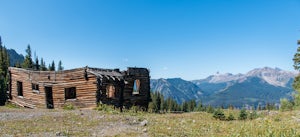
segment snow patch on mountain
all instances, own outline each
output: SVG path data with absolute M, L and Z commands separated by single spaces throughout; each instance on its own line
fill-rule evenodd
M 256 77 L 260 78 L 264 80 L 268 83 L 275 86 L 286 87 L 289 81 L 294 78 L 297 74 L 296 72 L 285 71 L 278 68 L 272 69 L 274 68 L 267 67 L 266 67 L 259 69 L 255 69 L 251 71 L 250 71 L 245 75 L 248 77 Z
M 213 84 L 220 83 L 228 83 L 229 85 L 233 83 L 241 83 L 248 79 L 249 78 L 253 77 L 257 77 L 262 79 L 268 83 L 275 86 L 286 87 L 287 85 L 297 74 L 296 72 L 286 71 L 277 68 L 263 67 L 265 68 L 260 68 L 254 69 L 245 74 L 238 74 L 234 75 L 230 73 L 221 74 L 213 75 L 210 76 L 205 79 L 192 81 L 198 85 L 205 82 L 206 83 L 215 83 Z

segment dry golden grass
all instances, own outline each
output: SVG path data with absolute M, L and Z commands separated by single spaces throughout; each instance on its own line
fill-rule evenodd
M 160 114 L 144 113 L 140 112 L 136 113 L 130 112 L 120 113 L 116 111 L 114 112 L 107 112 L 92 110 L 65 110 L 57 109 L 53 110 L 41 109 L 30 109 L 16 108 L 0 107 L 0 136 L 54 136 L 58 135 L 67 136 L 181 136 L 195 137 L 202 136 L 239 136 L 243 137 L 248 136 L 259 136 L 263 137 L 268 136 L 280 136 L 285 137 L 300 136 L 300 123 L 300 111 L 281 112 L 277 111 L 267 112 L 259 112 L 259 118 L 253 120 L 239 121 L 241 120 L 227 121 L 222 121 L 214 119 L 211 113 L 201 112 L 178 114 Z M 238 116 L 238 111 L 224 110 L 227 117 L 229 113 L 233 113 L 236 119 Z M 145 120 L 149 121 L 146 126 L 141 126 L 140 122 Z
M 300 112 L 293 111 L 295 112 L 281 112 L 277 114 L 268 115 L 262 114 L 262 116 L 255 120 L 251 120 L 241 121 L 237 120 L 233 121 L 225 121 L 215 120 L 212 115 L 204 112 L 196 113 L 177 114 L 157 115 L 152 115 L 150 121 L 149 132 L 151 136 L 214 136 L 243 136 L 241 137 L 250 136 L 263 136 L 261 137 L 270 136 L 284 136 L 288 137 L 293 136 L 300 136 L 300 132 L 296 129 L 300 129 L 300 121 L 297 119 L 300 118 Z

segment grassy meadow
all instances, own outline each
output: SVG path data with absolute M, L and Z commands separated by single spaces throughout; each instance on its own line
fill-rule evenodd
M 207 137 L 209 136 L 250 137 L 254 136 L 269 137 L 287 137 L 300 136 L 300 111 L 289 111 L 285 112 L 275 111 L 257 111 L 258 117 L 253 120 L 243 120 L 223 121 L 213 118 L 213 114 L 205 112 L 196 112 L 177 114 L 166 113 L 164 114 L 159 114 L 143 112 L 135 112 L 130 110 L 121 114 L 117 110 L 107 109 L 101 111 L 88 109 L 72 109 L 68 110 L 64 109 L 56 109 L 52 110 L 44 109 L 30 109 L 18 108 L 10 106 L 5 106 L 0 108 L 0 135 L 3 136 L 147 136 L 153 137 L 160 136 L 196 137 L 203 136 Z M 239 110 L 223 110 L 227 117 L 231 112 L 237 120 L 239 116 Z

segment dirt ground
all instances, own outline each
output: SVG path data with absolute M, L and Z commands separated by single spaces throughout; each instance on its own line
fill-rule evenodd
M 126 114 L 121 114 L 117 112 L 103 112 L 90 109 L 83 109 L 69 110 L 57 109 L 53 110 L 45 109 L 36 109 L 14 108 L 0 107 L 0 136 L 6 137 L 17 136 L 32 136 L 36 137 L 41 136 L 46 136 L 50 137 L 59 136 L 102 136 L 148 136 L 147 132 L 147 128 L 148 120 L 142 117 L 142 116 Z

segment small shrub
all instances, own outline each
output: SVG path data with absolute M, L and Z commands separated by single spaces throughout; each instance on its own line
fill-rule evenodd
M 273 120 L 276 122 L 280 122 L 281 121 L 280 117 L 277 117 Z
M 64 103 L 63 109 L 66 110 L 75 110 L 75 109 L 74 105 L 70 103 L 66 103 L 65 105 Z
M 96 108 L 95 109 L 95 110 L 100 111 L 108 111 L 109 110 L 109 106 L 108 106 L 105 104 L 98 104 Z
M 214 113 L 215 111 L 213 107 L 209 105 L 206 109 L 206 112 L 210 113 Z
M 103 104 L 99 103 L 101 104 L 97 104 L 99 105 L 95 108 L 95 110 L 100 111 L 108 112 L 114 114 L 118 114 L 119 113 L 118 110 L 115 110 L 114 107 L 109 105 Z
M 233 114 L 231 113 L 230 113 L 227 119 L 228 121 L 232 121 L 236 119 L 235 118 Z
M 247 111 L 244 109 L 243 108 L 240 112 L 239 116 L 239 120 L 246 120 L 248 116 Z
M 221 110 L 220 108 L 218 109 L 214 112 L 213 116 L 215 119 L 224 120 L 226 119 L 226 117 L 223 111 L 222 112 L 222 108 Z
M 8 108 L 20 108 L 20 107 L 12 103 L 9 102 L 4 105 Z
M 256 111 L 252 111 L 251 113 L 250 111 L 249 118 L 250 120 L 254 120 L 254 119 L 258 118 L 258 115 Z
M 287 99 L 285 98 L 283 99 L 281 99 L 280 102 L 281 107 L 280 108 L 281 111 L 289 111 L 293 110 L 294 105 L 292 105 L 294 104 Z
M 142 107 L 136 106 L 132 106 L 129 110 L 129 112 L 136 113 L 141 112 L 145 112 L 146 109 Z

